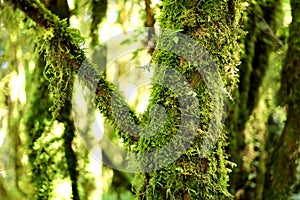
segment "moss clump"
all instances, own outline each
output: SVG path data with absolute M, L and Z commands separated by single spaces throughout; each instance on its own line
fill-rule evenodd
M 62 108 L 66 101 L 70 101 L 72 92 L 73 80 L 75 73 L 73 69 L 70 66 L 72 62 L 78 58 L 73 55 L 78 55 L 78 53 L 81 53 L 81 50 L 74 50 L 73 47 L 74 45 L 83 44 L 83 39 L 79 35 L 79 33 L 75 30 L 70 29 L 69 31 L 67 28 L 67 24 L 64 20 L 60 22 L 61 26 L 57 29 L 50 29 L 40 35 L 38 42 L 37 41 L 39 52 L 45 57 L 46 64 L 44 72 L 44 76 L 49 82 L 49 90 L 52 95 L 53 105 L 50 109 L 54 117 L 57 117 L 61 108 Z M 69 43 L 64 42 L 69 40 Z

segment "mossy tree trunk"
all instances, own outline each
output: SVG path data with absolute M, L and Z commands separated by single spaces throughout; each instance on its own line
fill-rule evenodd
M 200 111 L 201 119 L 199 119 L 199 130 L 191 147 L 177 160 L 162 169 L 147 173 L 138 174 L 136 180 L 135 187 L 139 199 L 154 199 L 158 200 L 175 199 L 228 199 L 232 197 L 227 190 L 228 184 L 229 165 L 224 149 L 226 136 L 223 131 L 214 149 L 203 158 L 200 157 L 197 149 L 201 149 L 201 143 L 203 140 L 203 134 L 207 134 L 207 128 L 210 118 L 210 98 L 202 78 L 200 74 L 196 72 L 193 67 L 188 67 L 190 64 L 178 56 L 166 51 L 160 50 L 160 46 L 162 47 L 170 45 L 170 39 L 168 40 L 158 40 L 158 46 L 154 53 L 152 61 L 160 65 L 155 65 L 156 72 L 154 78 L 160 79 L 158 72 L 162 66 L 169 66 L 181 73 L 190 83 L 197 95 L 199 102 L 201 102 Z M 239 16 L 240 1 L 216 1 L 212 0 L 204 1 L 179 1 L 165 0 L 162 5 L 161 15 L 158 22 L 161 28 L 171 29 L 187 35 L 198 41 L 207 51 L 217 65 L 218 69 L 227 88 L 229 90 L 236 80 L 234 75 L 238 61 L 239 49 L 237 43 L 238 35 L 242 34 L 239 29 L 236 16 Z M 180 125 L 180 113 L 182 112 L 178 105 L 178 101 L 171 91 L 159 85 L 154 85 L 152 89 L 152 94 L 150 100 L 150 106 L 157 104 L 164 106 L 171 117 L 170 122 L 164 130 L 149 138 L 141 138 L 137 147 L 137 152 L 150 152 L 157 148 L 167 144 L 171 137 L 181 137 L 176 135 L 178 123 Z M 149 120 L 147 114 L 141 122 Z M 141 179 L 144 180 L 142 185 L 139 184 Z
M 265 81 L 276 80 L 268 71 L 272 71 L 276 66 L 272 65 L 270 61 L 272 53 L 277 49 L 282 48 L 283 44 L 279 39 L 278 30 L 283 19 L 281 14 L 282 6 L 281 0 L 272 0 L 261 2 L 251 2 L 244 15 L 245 24 L 244 28 L 247 34 L 243 41 L 244 47 L 244 54 L 241 58 L 241 64 L 239 68 L 240 81 L 238 85 L 238 89 L 234 94 L 235 102 L 229 102 L 227 126 L 230 133 L 228 151 L 231 156 L 232 161 L 236 163 L 237 167 L 233 169 L 230 178 L 231 192 L 235 195 L 237 199 L 261 199 L 263 189 L 264 175 L 266 168 L 265 162 L 266 150 L 265 141 L 267 138 L 268 129 L 266 125 L 269 115 L 271 115 L 275 105 L 266 97 L 266 90 L 270 88 L 270 84 Z M 249 124 L 256 124 L 257 127 L 249 128 Z M 267 103 L 267 108 L 262 107 L 262 103 L 258 103 L 263 101 L 263 105 Z M 270 95 L 275 96 L 274 92 Z
M 141 188 L 136 188 L 140 199 L 227 199 L 232 197 L 227 190 L 230 164 L 224 151 L 226 140 L 225 132 L 221 131 L 218 142 L 210 152 L 201 159 L 199 149 L 207 132 L 211 118 L 211 100 L 202 76 L 185 60 L 173 54 L 158 49 L 154 55 L 153 61 L 158 63 L 162 66 L 169 66 L 179 72 L 189 81 L 189 85 L 194 89 L 197 98 L 201 104 L 199 113 L 203 118 L 199 119 L 200 126 L 196 127 L 198 131 L 196 137 L 191 146 L 178 160 L 162 169 L 140 175 L 144 183 Z M 213 0 L 203 1 L 192 1 L 180 2 L 167 0 L 163 2 L 162 14 L 160 20 L 161 27 L 177 31 L 190 36 L 201 44 L 207 51 L 215 62 L 227 89 L 230 90 L 237 80 L 236 73 L 236 67 L 239 62 L 239 48 L 237 41 L 241 32 L 238 26 L 239 6 L 241 2 L 231 0 L 219 2 Z M 23 11 L 40 26 L 55 31 L 49 42 L 51 59 L 51 52 L 56 52 L 60 57 L 59 61 L 51 60 L 54 64 L 61 62 L 65 64 L 59 72 L 77 72 L 80 66 L 87 70 L 87 74 L 84 78 L 88 85 L 93 85 L 95 79 L 99 79 L 96 93 L 98 108 L 110 121 L 114 122 L 111 103 L 114 87 L 102 77 L 97 76 L 90 67 L 89 63 L 82 63 L 85 59 L 83 51 L 79 48 L 78 35 L 66 28 L 64 24 L 42 7 L 38 1 L 31 2 L 26 1 L 16 1 L 15 5 Z M 171 91 L 158 85 L 154 85 L 152 89 L 152 95 L 149 107 L 158 103 L 165 107 L 169 115 L 168 122 L 161 132 L 150 138 L 140 138 L 136 135 L 131 135 L 121 132 L 121 136 L 127 144 L 131 146 L 137 152 L 149 152 L 166 144 L 170 138 L 176 135 L 180 121 L 180 111 L 177 99 Z M 141 122 L 130 109 L 130 114 L 136 124 L 146 124 L 150 117 L 146 112 Z M 124 112 L 123 107 L 127 104 L 117 95 L 117 102 L 121 104 L 117 114 Z M 68 54 L 58 49 L 58 45 L 71 51 Z M 172 41 L 160 41 L 162 46 L 167 45 Z M 127 127 L 130 132 L 136 132 L 131 125 Z M 159 79 L 161 74 L 157 73 L 155 78 Z M 185 127 L 190 130 L 195 127 Z M 66 83 L 68 79 L 60 83 Z
M 300 108 L 299 104 L 300 100 L 300 57 L 299 59 L 300 52 L 299 48 L 300 44 L 299 34 L 300 30 L 300 0 L 291 0 L 292 16 L 292 22 L 289 28 L 288 50 L 283 66 L 281 84 L 281 88 L 279 92 L 279 98 L 282 104 L 287 106 L 287 119 L 282 134 L 277 140 L 274 148 L 267 162 L 270 167 L 267 172 L 265 182 L 264 199 L 268 200 L 275 199 L 288 199 L 292 191 L 292 187 L 296 180 L 297 167 L 299 162 L 300 140 L 300 136 L 299 132 L 300 128 Z

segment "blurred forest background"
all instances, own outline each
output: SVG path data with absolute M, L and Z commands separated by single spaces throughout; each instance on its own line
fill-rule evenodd
M 0 122 L 0 199 L 101 199 L 105 200 L 156 199 L 243 199 L 247 200 L 266 199 L 300 199 L 300 170 L 299 165 L 300 131 L 300 0 L 208 0 L 202 1 L 136 0 L 0 0 Z M 155 85 L 139 86 L 145 79 L 151 81 L 152 76 L 159 76 L 141 69 L 151 61 L 171 66 L 186 77 L 201 103 L 201 115 L 207 116 L 200 120 L 199 134 L 190 149 L 177 160 L 163 169 L 147 173 L 131 174 L 113 169 L 103 164 L 93 152 L 101 151 L 101 147 L 93 140 L 100 140 L 103 134 L 113 142 L 130 151 L 142 153 L 161 147 L 168 142 L 167 138 L 175 134 L 173 130 L 180 120 L 180 110 L 176 106 L 176 98 L 168 89 Z M 198 158 L 197 147 L 207 130 L 210 106 L 208 94 L 199 74 L 194 71 L 185 59 L 155 48 L 154 43 L 148 49 L 129 53 L 107 64 L 108 51 L 105 42 L 114 36 L 140 27 L 159 27 L 171 29 L 186 34 L 199 41 L 212 57 L 222 77 L 227 95 L 227 104 L 225 124 L 219 141 L 211 153 L 203 158 Z M 86 140 L 79 134 L 72 111 L 72 94 L 78 68 L 87 59 L 87 67 L 99 66 L 101 70 L 107 69 L 99 79 L 95 112 L 87 122 L 97 119 L 99 127 L 94 133 L 92 127 L 86 127 Z M 160 135 L 147 139 L 129 135 L 120 130 L 111 112 L 110 101 L 115 87 L 120 89 L 124 100 L 131 108 L 136 124 L 147 124 L 149 120 L 149 107 L 157 102 L 166 107 L 170 118 Z M 109 159 L 105 152 L 101 153 L 103 159 Z M 164 45 L 169 45 L 168 41 L 157 41 Z M 173 38 L 173 43 L 181 42 Z M 124 46 L 131 41 L 123 41 Z M 95 76 L 92 72 L 86 76 Z M 156 33 L 149 31 L 149 36 Z M 147 42 L 151 44 L 151 36 Z

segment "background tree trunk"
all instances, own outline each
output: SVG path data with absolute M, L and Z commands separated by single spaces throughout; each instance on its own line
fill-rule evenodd
M 288 199 L 292 191 L 292 187 L 296 180 L 297 167 L 299 163 L 300 140 L 300 136 L 299 132 L 300 128 L 300 108 L 299 104 L 300 100 L 300 56 L 300 48 L 299 50 L 300 42 L 299 38 L 300 26 L 300 0 L 291 0 L 292 16 L 293 18 L 289 30 L 288 50 L 283 66 L 281 84 L 281 88 L 279 92 L 279 98 L 282 104 L 287 105 L 287 119 L 282 133 L 275 143 L 274 148 L 267 162 L 269 167 L 266 176 L 264 194 L 264 199 L 269 200 L 276 198 L 277 199 Z
M 270 82 L 277 81 L 279 74 L 274 73 L 277 67 L 272 60 L 274 53 L 280 58 L 280 54 L 274 51 L 283 47 L 283 43 L 280 40 L 278 35 L 283 22 L 282 8 L 282 4 L 281 0 L 269 0 L 271 1 L 251 3 L 244 14 L 244 28 L 247 33 L 243 41 L 244 53 L 241 58 L 241 64 L 239 68 L 240 81 L 234 95 L 235 102 L 229 102 L 228 117 L 226 121 L 227 127 L 230 133 L 229 138 L 230 145 L 228 147 L 228 152 L 231 156 L 231 160 L 237 164 L 237 166 L 230 175 L 231 192 L 235 195 L 237 199 L 262 199 L 264 176 L 266 170 L 265 158 L 267 155 L 266 149 L 271 148 L 266 146 L 266 142 L 269 130 L 267 124 L 268 119 L 273 113 L 275 108 L 275 104 L 269 97 L 275 97 L 276 85 L 270 86 Z M 266 93 L 270 88 L 274 88 L 271 93 Z

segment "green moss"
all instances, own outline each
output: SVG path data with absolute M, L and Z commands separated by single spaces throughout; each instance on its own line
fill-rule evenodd
M 166 66 L 174 69 L 186 78 L 187 84 L 191 86 L 199 103 L 198 108 L 192 106 L 186 111 L 179 106 L 180 95 L 174 94 L 171 89 L 157 84 L 153 85 L 149 108 L 142 118 L 142 125 L 147 125 L 150 117 L 148 113 L 152 105 L 159 104 L 166 108 L 167 117 L 165 126 L 157 133 L 143 133 L 151 137 L 141 138 L 136 149 L 142 156 L 144 152 L 152 152 L 165 146 L 175 139 L 188 136 L 181 132 L 180 125 L 182 121 L 182 117 L 195 116 L 199 114 L 197 132 L 188 150 L 175 161 L 163 168 L 152 172 L 136 175 L 143 178 L 144 184 L 136 189 L 140 199 L 226 199 L 231 197 L 227 190 L 230 163 L 224 151 L 226 137 L 224 132 L 222 132 L 216 145 L 205 157 L 201 158 L 202 143 L 208 134 L 210 123 L 214 118 L 212 114 L 212 106 L 220 107 L 220 102 L 214 101 L 206 85 L 209 84 L 210 89 L 219 90 L 219 86 L 210 75 L 204 79 L 196 69 L 195 64 L 182 57 L 160 49 L 170 49 L 177 50 L 176 44 L 184 46 L 181 53 L 192 58 L 196 55 L 201 56 L 201 52 L 194 52 L 200 48 L 183 42 L 179 35 L 167 33 L 167 37 L 159 37 L 156 51 L 151 62 L 157 63 L 153 79 L 160 80 L 164 78 L 161 71 Z M 206 50 L 216 64 L 217 68 L 228 91 L 232 89 L 238 80 L 236 70 L 239 60 L 239 48 L 237 41 L 241 32 L 237 24 L 238 19 L 234 16 L 239 7 L 239 2 L 234 2 L 238 8 L 229 12 L 229 1 L 193 1 L 163 1 L 163 6 L 159 20 L 161 27 L 173 30 L 190 36 L 201 44 Z M 208 74 L 213 70 L 208 58 L 199 58 L 199 62 L 204 65 L 202 74 Z M 161 163 L 168 163 L 168 159 L 175 152 L 166 152 L 162 157 L 153 157 Z M 155 162 L 145 159 L 141 159 L 142 166 L 159 167 L 152 166 Z M 172 84 L 176 84 L 181 87 L 176 77 L 170 77 Z M 221 125 L 217 123 L 210 128 L 220 131 Z M 193 130 L 193 125 L 185 124 L 184 130 Z M 219 115 L 223 115 L 222 110 L 214 110 Z M 179 147 L 185 144 L 180 142 L 175 145 Z M 186 141 L 190 138 L 185 138 L 177 141 Z M 187 135 L 192 139 L 193 135 Z M 200 112 L 193 114 L 196 110 Z
M 58 116 L 59 112 L 65 103 L 66 101 L 70 101 L 73 87 L 73 80 L 75 72 L 70 66 L 74 61 L 80 63 L 82 54 L 82 50 L 80 48 L 76 49 L 72 47 L 77 46 L 84 42 L 77 30 L 67 28 L 67 24 L 66 21 L 60 21 L 57 29 L 51 29 L 47 30 L 45 34 L 39 34 L 40 36 L 37 41 L 38 47 L 40 54 L 44 55 L 46 62 L 44 73 L 44 77 L 49 81 L 49 89 L 51 94 L 51 98 L 53 101 L 53 105 L 50 109 L 54 117 L 54 118 Z

